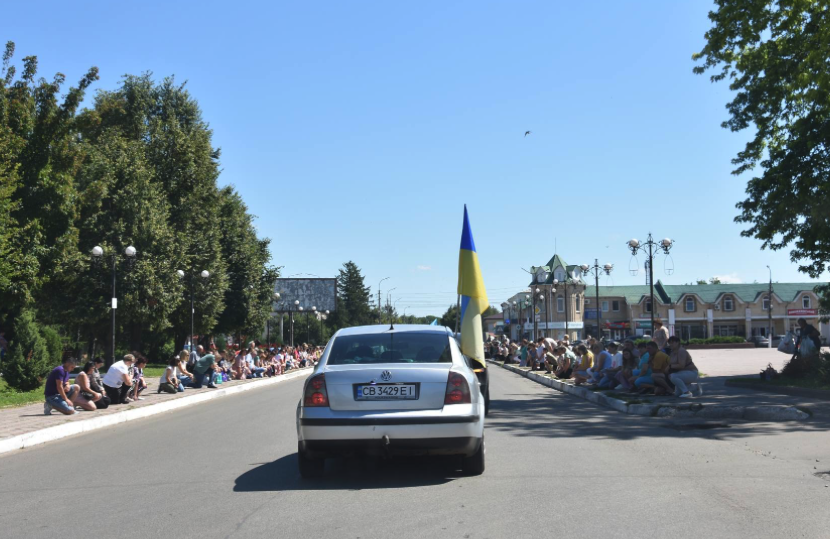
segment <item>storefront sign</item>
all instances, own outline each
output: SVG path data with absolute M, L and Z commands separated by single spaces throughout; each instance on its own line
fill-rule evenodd
M 817 309 L 805 309 L 787 309 L 788 316 L 817 316 Z
M 636 327 L 642 329 L 651 329 L 651 322 L 652 321 L 649 320 L 645 321 L 636 321 Z
M 629 329 L 630 326 L 628 322 L 606 322 L 604 326 L 608 329 Z

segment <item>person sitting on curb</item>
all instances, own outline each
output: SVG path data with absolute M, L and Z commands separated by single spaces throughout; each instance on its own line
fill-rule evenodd
M 544 342 L 544 338 L 541 337 L 537 339 L 536 348 L 532 350 L 533 359 L 531 367 L 531 371 L 539 370 L 544 363 L 544 359 L 547 352 L 546 346 Z
M 615 389 L 618 391 L 625 390 L 630 390 L 634 387 L 633 382 L 636 377 L 634 373 L 635 371 L 639 372 L 637 359 L 630 348 L 625 348 L 622 352 L 622 370 L 619 371 L 615 377 L 618 384 Z
M 95 368 L 95 362 L 89 361 L 84 364 L 80 373 L 76 376 L 75 381 L 79 388 L 80 395 L 75 402 L 77 405 L 88 411 L 94 411 L 98 409 L 97 402 L 105 398 L 103 394 L 92 389 L 91 384 L 91 374 Z
M 691 383 L 697 381 L 699 377 L 699 373 L 689 353 L 681 344 L 679 337 L 673 336 L 667 340 L 671 349 L 669 368 L 671 372 L 669 376 L 669 380 L 675 387 L 674 395 L 683 398 L 689 398 L 693 396 L 687 384 L 696 385 Z M 702 387 L 696 383 L 699 394 L 702 394 Z
M 638 368 L 632 372 L 632 380 L 630 380 L 633 385 L 633 390 L 643 390 L 647 389 L 642 384 L 646 384 L 653 389 L 654 383 L 649 361 L 650 355 L 644 342 L 637 345 L 640 353 Z
M 131 368 L 135 358 L 132 354 L 126 354 L 122 360 L 114 363 L 107 371 L 103 379 L 103 384 L 106 395 L 109 397 L 112 405 L 121 404 L 125 404 L 132 401 L 128 398 L 127 394 L 133 383 L 130 373 Z
M 588 349 L 585 345 L 579 345 L 576 349 L 580 357 L 580 363 L 575 367 L 574 378 L 575 385 L 580 385 L 586 382 L 590 379 L 590 374 L 589 370 L 593 362 L 594 358 L 593 354 Z
M 183 386 L 187 386 L 191 384 L 193 380 L 193 375 L 188 371 L 187 367 L 187 363 L 189 359 L 190 354 L 186 350 L 182 350 L 179 354 L 179 361 L 177 367 L 177 376 L 178 380 Z
M 76 362 L 75 358 L 71 357 L 67 357 L 63 359 L 62 364 L 56 367 L 49 373 L 44 390 L 45 401 L 44 404 L 44 415 L 51 415 L 52 410 L 55 409 L 65 415 L 72 415 L 76 413 L 74 406 L 73 398 L 79 394 L 79 385 L 69 385 L 70 373 L 74 370 Z
M 618 351 L 619 347 L 619 343 L 615 342 L 608 343 L 608 353 L 612 356 L 610 366 L 606 367 L 602 372 L 602 377 L 598 383 L 598 387 L 603 388 L 611 388 L 616 386 L 616 374 L 621 371 L 623 367 L 623 357 L 622 353 Z
M 205 383 L 209 389 L 218 387 L 213 382 L 213 378 L 215 371 L 215 356 L 212 354 L 205 354 L 207 355 L 201 356 L 194 367 L 194 381 L 192 387 L 195 388 L 201 388 Z
M 650 341 L 647 346 L 647 350 L 650 358 L 649 363 L 652 373 L 651 377 L 653 382 L 654 394 L 658 396 L 663 395 L 669 395 L 673 394 L 674 390 L 667 378 L 669 370 L 669 366 L 670 360 L 668 355 L 661 351 L 655 341 Z M 640 387 L 649 388 L 649 384 L 641 384 Z
M 106 394 L 103 384 L 102 378 L 99 369 L 105 364 L 104 359 L 99 356 L 92 361 L 94 366 L 91 372 L 87 371 L 90 379 L 89 382 L 90 388 L 95 392 L 101 393 L 104 396 L 99 400 L 95 401 L 95 404 L 98 409 L 106 409 L 111 403 L 110 398 Z
M 175 394 L 175 393 L 184 391 L 184 386 L 179 380 L 177 374 L 180 356 L 173 356 L 161 377 L 159 386 L 157 392 L 160 393 L 162 392 Z

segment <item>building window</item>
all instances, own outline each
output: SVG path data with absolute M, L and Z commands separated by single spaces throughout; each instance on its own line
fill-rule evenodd
M 602 301 L 602 312 L 608 312 L 609 308 L 608 301 Z
M 732 297 L 730 296 L 725 296 L 723 302 L 724 310 L 727 311 L 734 311 L 734 301 Z
M 652 312 L 652 305 L 650 300 L 647 300 L 645 303 L 645 311 L 643 312 L 650 313 Z
M 590 305 L 591 303 L 591 299 L 587 297 L 586 297 L 584 301 L 585 306 L 586 305 Z
M 765 296 L 763 299 L 763 303 L 762 310 L 766 311 L 770 310 L 770 300 L 769 296 Z
M 717 325 L 713 327 L 714 331 L 714 336 L 738 336 L 738 325 Z
M 685 300 L 685 311 L 688 312 L 694 312 L 695 310 L 695 302 L 694 298 L 688 296 Z
M 620 310 L 620 303 L 618 300 L 614 300 L 613 302 L 612 300 L 612 311 L 617 312 L 621 311 Z
M 557 311 L 560 312 L 565 312 L 565 302 L 564 297 L 561 296 L 557 296 Z
M 812 308 L 811 307 L 811 300 L 809 296 L 805 295 L 803 296 L 802 297 L 802 304 L 803 308 L 808 309 Z
M 575 312 L 579 313 L 581 309 L 580 308 L 581 299 L 580 296 L 577 295 L 575 299 Z

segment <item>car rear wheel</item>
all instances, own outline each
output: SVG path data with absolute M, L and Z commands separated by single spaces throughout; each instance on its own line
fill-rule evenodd
M 325 459 L 321 458 L 311 457 L 300 447 L 298 447 L 298 466 L 301 477 L 305 479 L 318 478 L 322 476 L 325 464 Z
M 485 443 L 483 437 L 476 453 L 469 457 L 463 457 L 461 466 L 464 473 L 468 475 L 481 475 L 485 470 Z

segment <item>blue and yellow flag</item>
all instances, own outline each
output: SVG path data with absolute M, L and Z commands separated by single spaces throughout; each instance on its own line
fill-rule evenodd
M 465 206 L 459 261 L 458 295 L 460 295 L 461 349 L 466 356 L 475 360 L 486 368 L 484 352 L 482 329 L 482 313 L 488 308 L 488 301 L 480 269 L 472 233 L 470 228 L 466 205 Z

